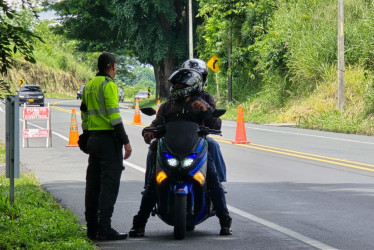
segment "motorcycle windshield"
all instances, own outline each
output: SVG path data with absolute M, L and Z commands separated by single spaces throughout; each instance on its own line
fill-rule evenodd
M 175 122 L 170 122 L 166 124 L 166 132 L 164 137 L 164 141 L 169 150 L 174 154 L 182 156 L 189 154 L 193 152 L 199 140 L 199 137 L 197 133 L 198 129 L 198 124 L 194 122 L 186 121 L 173 121 Z

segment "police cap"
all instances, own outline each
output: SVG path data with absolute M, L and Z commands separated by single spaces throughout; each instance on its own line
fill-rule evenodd
M 98 69 L 100 72 L 104 72 L 108 70 L 112 65 L 116 64 L 116 60 L 113 54 L 107 52 L 103 52 L 98 58 Z

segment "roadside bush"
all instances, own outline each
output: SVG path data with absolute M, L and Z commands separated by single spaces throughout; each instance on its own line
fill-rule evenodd
M 82 227 L 78 223 L 78 218 L 68 210 L 61 207 L 54 199 L 52 195 L 42 190 L 33 174 L 29 173 L 27 174 L 21 174 L 20 178 L 15 180 L 15 200 L 14 204 L 10 204 L 9 199 L 9 181 L 4 175 L 0 175 L 0 249 L 19 249 L 21 248 L 30 249 L 95 249 L 93 243 L 88 240 Z

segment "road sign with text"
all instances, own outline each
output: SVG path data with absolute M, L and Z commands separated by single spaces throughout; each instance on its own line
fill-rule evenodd
M 46 138 L 46 147 L 51 147 L 52 145 L 52 140 L 51 121 L 51 117 L 49 104 L 48 103 L 48 107 L 26 107 L 26 104 L 24 104 L 23 113 L 24 122 L 23 123 L 23 147 L 28 147 L 29 145 L 29 139 L 38 138 Z M 32 129 L 28 128 L 28 121 L 31 120 L 47 120 L 47 127 L 45 128 L 40 127 L 36 129 Z

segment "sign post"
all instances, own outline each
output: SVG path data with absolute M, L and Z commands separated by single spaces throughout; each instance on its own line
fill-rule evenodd
M 6 98 L 6 178 L 10 178 L 10 203 L 13 204 L 14 202 L 14 178 L 19 178 L 20 173 L 19 166 L 19 105 L 19 100 L 18 96 L 8 95 Z

